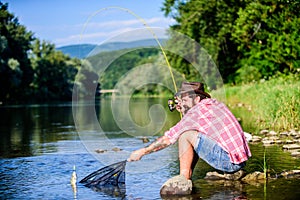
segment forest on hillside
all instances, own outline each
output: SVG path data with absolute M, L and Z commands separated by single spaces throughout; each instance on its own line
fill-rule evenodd
M 260 1 L 246 0 L 239 1 L 231 0 L 190 0 L 186 1 L 176 0 L 166 0 L 162 9 L 166 16 L 174 18 L 177 23 L 170 28 L 186 35 L 202 45 L 208 52 L 216 63 L 225 83 L 245 83 L 269 78 L 277 74 L 284 73 L 296 73 L 300 67 L 300 39 L 299 35 L 300 27 L 300 1 L 296 0 L 258 0 Z M 173 67 L 181 71 L 188 77 L 192 78 L 194 75 L 190 69 L 189 63 L 185 63 L 183 57 L 173 56 L 170 59 Z M 176 38 L 171 38 L 171 42 L 176 40 Z
M 176 35 L 172 35 L 171 31 L 180 33 L 190 38 L 206 50 L 217 66 L 224 83 L 233 84 L 240 84 L 269 79 L 273 77 L 289 74 L 298 74 L 300 69 L 300 39 L 299 35 L 300 29 L 300 2 L 296 0 L 262 0 L 258 1 L 246 0 L 241 1 L 227 0 L 189 0 L 185 1 L 177 0 L 165 0 L 161 10 L 166 16 L 174 18 L 176 22 L 170 29 L 170 38 L 166 43 L 166 49 L 182 48 L 186 44 L 180 43 Z M 20 24 L 14 14 L 9 12 L 9 5 L 0 2 L 0 83 L 1 87 L 0 94 L 0 103 L 8 103 L 62 101 L 71 101 L 74 89 L 87 98 L 93 98 L 101 87 L 108 89 L 113 88 L 119 79 L 127 72 L 138 66 L 148 63 L 163 63 L 161 48 L 154 48 L 133 49 L 122 54 L 122 50 L 101 53 L 88 59 L 72 58 L 56 49 L 55 45 L 35 37 L 33 32 L 27 29 L 25 25 Z M 193 69 L 192 63 L 197 63 L 197 56 L 201 50 L 196 46 L 192 46 L 187 49 L 188 59 L 181 55 L 175 54 L 171 51 L 166 51 L 166 55 L 173 69 L 178 72 L 187 80 L 199 80 L 199 73 Z M 163 92 L 160 87 L 151 85 L 146 89 L 138 91 L 143 94 Z M 101 60 L 108 60 L 116 54 L 123 55 L 105 67 L 105 74 L 102 70 Z M 203 70 L 209 74 L 210 64 Z

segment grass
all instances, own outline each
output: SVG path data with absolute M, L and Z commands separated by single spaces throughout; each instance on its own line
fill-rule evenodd
M 300 78 L 296 75 L 291 75 L 287 76 L 282 76 L 266 81 L 262 81 L 258 83 L 253 83 L 245 85 L 233 86 L 225 86 L 227 102 L 226 102 L 229 107 L 238 118 L 241 118 L 242 125 L 245 131 L 251 132 L 263 129 L 266 129 L 278 131 L 287 131 L 292 129 L 299 130 L 300 120 Z M 217 98 L 218 95 L 218 91 L 213 91 L 212 95 Z

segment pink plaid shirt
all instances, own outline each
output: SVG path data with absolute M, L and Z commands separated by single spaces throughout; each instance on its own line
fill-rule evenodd
M 230 159 L 232 163 L 238 164 L 247 160 L 251 155 L 250 149 L 245 138 L 244 133 L 240 125 L 237 120 L 227 107 L 223 104 L 214 99 L 203 99 L 200 103 L 199 103 L 191 108 L 177 124 L 164 133 L 166 137 L 167 136 L 171 143 L 175 143 L 178 139 L 180 135 L 186 131 L 194 130 L 206 135 L 217 142 L 225 151 L 229 153 Z

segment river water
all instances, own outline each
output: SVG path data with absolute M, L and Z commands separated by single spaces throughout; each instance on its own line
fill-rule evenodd
M 177 122 L 180 118 L 177 112 L 172 113 L 167 110 L 166 99 L 156 98 L 143 98 L 128 101 L 123 99 L 103 99 L 98 103 L 63 103 L 39 105 L 7 106 L 0 106 L 0 131 L 1 135 L 0 154 L 0 199 L 136 199 L 162 199 L 159 193 L 161 185 L 170 178 L 178 174 L 179 164 L 177 158 L 177 146 L 175 145 L 156 153 L 145 156 L 141 161 L 126 164 L 126 184 L 125 191 L 120 192 L 114 191 L 96 191 L 77 183 L 77 190 L 75 194 L 70 183 L 73 167 L 76 166 L 77 182 L 93 171 L 110 164 L 124 160 L 129 156 L 131 151 L 147 145 L 143 140 L 144 136 L 152 142 L 166 130 Z M 298 199 L 300 195 L 300 181 L 296 179 L 281 179 L 263 184 L 250 185 L 240 182 L 230 183 L 205 181 L 203 178 L 208 171 L 214 170 L 205 163 L 199 160 L 194 173 L 193 180 L 195 188 L 195 194 L 182 198 L 171 198 L 175 199 Z M 257 170 L 262 171 L 264 153 L 266 153 L 268 167 L 271 172 L 275 174 L 287 169 L 299 169 L 299 159 L 291 158 L 287 152 L 282 152 L 280 145 L 266 148 L 259 144 L 251 145 L 252 157 L 246 167 L 245 171 L 252 172 Z

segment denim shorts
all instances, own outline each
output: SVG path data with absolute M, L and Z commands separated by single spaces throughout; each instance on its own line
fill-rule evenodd
M 245 166 L 245 162 L 238 164 L 231 163 L 230 158 L 228 153 L 219 146 L 216 142 L 205 135 L 200 133 L 198 135 L 197 145 L 195 145 L 195 150 L 200 158 L 216 169 L 225 172 L 229 172 L 229 173 L 238 171 L 239 170 L 243 167 Z

